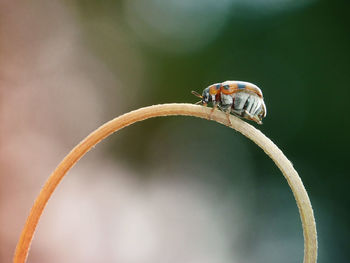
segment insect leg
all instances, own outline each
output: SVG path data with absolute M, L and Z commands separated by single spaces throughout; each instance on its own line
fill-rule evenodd
M 230 116 L 232 105 L 225 105 L 225 107 L 221 109 L 223 110 L 223 111 L 226 115 L 228 122 L 230 125 L 231 126 L 232 126 L 231 119 L 230 121 Z
M 232 125 L 232 124 L 230 120 L 230 114 L 232 105 L 225 105 L 219 104 L 217 105 L 220 110 L 224 112 L 227 118 L 228 122 L 230 125 L 231 127 Z
M 229 124 L 230 124 L 231 127 L 232 125 L 230 118 L 230 111 L 232 110 L 229 109 L 225 111 L 226 116 Z
M 215 111 L 218 107 L 218 104 L 213 102 L 213 108 L 211 110 L 209 117 L 210 120 L 212 120 L 212 114 L 214 113 L 214 109 Z
M 257 122 L 258 124 L 262 124 L 261 120 L 256 116 L 252 115 L 246 110 L 244 112 L 244 117 L 253 121 Z

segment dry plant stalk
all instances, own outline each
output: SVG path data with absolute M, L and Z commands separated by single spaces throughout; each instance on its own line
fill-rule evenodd
M 304 263 L 315 263 L 317 259 L 317 237 L 315 221 L 310 201 L 301 179 L 291 163 L 277 146 L 261 132 L 246 122 L 234 116 L 230 115 L 231 126 L 225 114 L 216 110 L 211 115 L 211 108 L 190 104 L 175 104 L 161 104 L 143 108 L 127 113 L 112 120 L 101 126 L 89 135 L 74 148 L 62 161 L 50 176 L 42 189 L 33 206 L 24 227 L 17 245 L 13 261 L 15 263 L 22 263 L 26 261 L 30 245 L 38 222 L 47 202 L 59 183 L 73 165 L 86 153 L 99 142 L 113 133 L 127 126 L 139 121 L 154 117 L 179 115 L 186 116 L 192 116 L 212 120 L 224 125 L 231 127 L 244 135 L 262 148 L 267 155 L 271 158 L 282 172 L 288 183 L 293 193 L 297 203 L 302 223 L 304 238 Z

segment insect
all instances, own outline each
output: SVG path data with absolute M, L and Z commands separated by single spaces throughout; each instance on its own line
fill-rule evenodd
M 203 90 L 202 95 L 192 90 L 192 94 L 202 99 L 195 104 L 199 104 L 206 106 L 211 102 L 213 106 L 212 113 L 217 108 L 225 112 L 228 117 L 230 113 L 232 113 L 246 119 L 254 121 L 259 124 L 262 124 L 262 120 L 267 114 L 266 108 L 261 90 L 255 85 L 251 83 L 242 81 L 224 81 L 226 82 L 212 84 Z

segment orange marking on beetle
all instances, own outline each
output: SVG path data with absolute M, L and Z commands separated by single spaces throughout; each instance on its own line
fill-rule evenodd
M 227 84 L 223 83 L 221 92 L 224 94 L 228 95 L 239 92 L 251 92 L 257 95 L 262 98 L 263 97 L 261 92 L 257 87 L 247 84 L 239 83 L 235 82 L 233 83 Z
M 229 84 L 223 85 L 222 86 L 221 92 L 224 94 L 228 95 L 234 93 L 238 91 L 238 87 L 237 83 L 233 83 Z
M 263 97 L 261 91 L 254 86 L 248 85 L 246 85 L 245 89 L 256 94 L 257 95 L 262 98 Z
M 209 90 L 209 94 L 212 95 L 216 95 L 220 92 L 221 88 L 221 86 L 219 86 L 216 84 L 215 84 L 211 86 Z

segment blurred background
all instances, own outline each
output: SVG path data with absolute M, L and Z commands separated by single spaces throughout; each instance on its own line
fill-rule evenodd
M 0 262 L 11 262 L 16 243 L 33 202 L 47 178 L 61 160 L 79 141 L 104 122 L 129 111 L 148 105 L 171 102 L 197 102 L 190 90 L 202 91 L 207 85 L 228 80 L 243 80 L 255 83 L 263 90 L 268 113 L 263 125 L 257 127 L 275 142 L 292 162 L 299 173 L 309 194 L 314 210 L 319 238 L 319 263 L 349 261 L 349 179 L 346 164 L 349 160 L 349 95 L 350 37 L 348 7 L 347 1 L 303 0 L 225 0 L 221 1 L 177 0 L 122 1 L 40 0 L 23 2 L 0 0 Z M 27 262 L 79 262 L 162 263 L 303 262 L 303 240 L 301 223 L 294 198 L 282 174 L 262 150 L 241 135 L 215 123 L 188 117 L 155 118 L 129 127 L 104 141 L 86 155 L 61 183 L 49 202 L 39 224 Z

